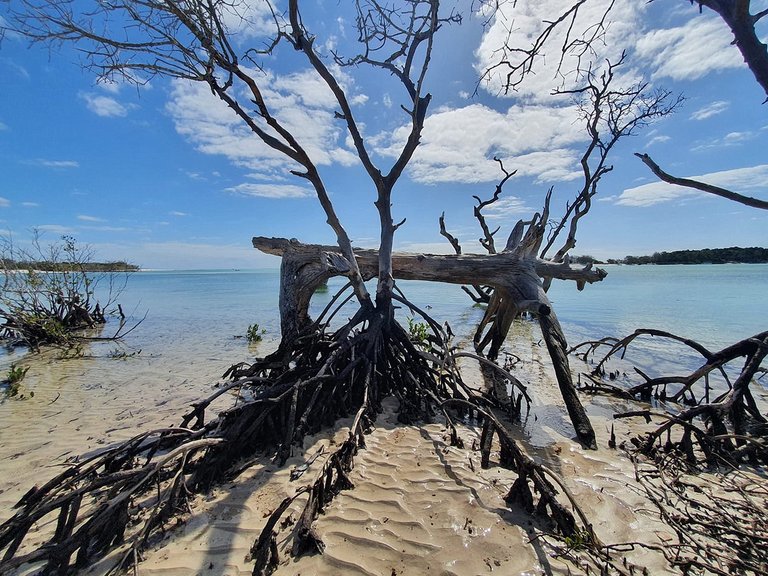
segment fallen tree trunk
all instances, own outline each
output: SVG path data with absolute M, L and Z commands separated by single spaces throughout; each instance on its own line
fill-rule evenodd
M 443 255 L 394 253 L 392 259 L 393 276 L 397 279 L 431 281 L 464 285 L 478 283 L 494 287 L 497 292 L 506 294 L 505 321 L 494 323 L 492 335 L 486 339 L 492 342 L 491 353 L 497 353 L 513 317 L 524 311 L 532 312 L 538 317 L 556 373 L 559 386 L 578 437 L 586 447 L 596 448 L 594 433 L 585 411 L 579 401 L 566 356 L 567 345 L 551 305 L 542 287 L 542 278 L 555 278 L 575 281 L 581 288 L 584 284 L 601 281 L 606 275 L 605 271 L 590 266 L 574 267 L 567 263 L 554 263 L 532 257 L 521 257 L 518 252 L 511 251 L 488 255 Z M 310 323 L 308 309 L 313 292 L 330 277 L 347 274 L 352 268 L 337 247 L 305 244 L 294 239 L 253 237 L 253 246 L 263 252 L 282 257 L 280 298 L 279 302 L 282 340 L 289 341 Z M 364 278 L 372 278 L 378 275 L 378 254 L 376 250 L 357 249 L 355 253 L 358 267 Z
M 448 255 L 393 253 L 393 272 L 396 279 L 433 281 L 463 285 L 478 283 L 533 294 L 537 294 L 540 277 L 575 281 L 581 288 L 584 284 L 602 281 L 607 274 L 604 270 L 589 266 L 575 267 L 567 263 L 556 263 L 539 259 L 522 259 L 511 251 L 492 255 Z M 302 243 L 295 239 L 254 237 L 252 241 L 255 248 L 265 253 L 282 257 L 280 305 L 281 329 L 283 337 L 294 335 L 308 320 L 309 301 L 316 288 L 329 278 L 347 273 L 346 261 L 338 247 Z M 368 280 L 378 274 L 378 254 L 377 250 L 355 249 L 355 255 L 362 274 Z M 519 289 L 524 285 L 529 285 L 531 289 Z

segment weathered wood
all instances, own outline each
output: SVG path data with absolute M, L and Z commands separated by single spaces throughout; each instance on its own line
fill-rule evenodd
M 460 255 L 412 254 L 394 252 L 393 257 L 393 270 L 395 278 L 409 280 L 421 280 L 460 284 L 474 284 L 479 283 L 494 286 L 508 286 L 513 283 L 513 276 L 523 274 L 531 274 L 535 277 L 577 281 L 580 285 L 602 281 L 608 274 L 603 270 L 589 265 L 578 267 L 565 263 L 555 263 L 540 259 L 528 259 L 511 252 L 489 255 L 464 254 Z M 254 237 L 252 241 L 255 248 L 268 254 L 286 257 L 294 263 L 286 277 L 304 275 L 313 278 L 321 275 L 327 278 L 336 275 L 345 275 L 345 271 L 335 268 L 332 255 L 340 253 L 338 246 L 327 246 L 302 243 L 295 239 Z M 362 275 L 368 279 L 377 276 L 378 250 L 356 249 L 355 253 Z M 305 266 L 312 266 L 310 274 Z
M 587 447 L 595 448 L 595 435 L 585 411 L 579 400 L 571 375 L 566 353 L 567 343 L 542 285 L 542 277 L 574 280 L 580 285 L 600 281 L 606 276 L 605 271 L 590 266 L 574 267 L 566 262 L 557 264 L 524 255 L 531 250 L 516 250 L 489 255 L 445 255 L 394 253 L 391 258 L 394 278 L 461 284 L 482 284 L 494 287 L 494 293 L 488 310 L 475 336 L 475 342 L 480 352 L 490 343 L 489 358 L 494 359 L 497 355 L 514 317 L 523 311 L 530 311 L 538 316 L 564 401 L 578 438 Z M 339 264 L 339 247 L 304 244 L 294 239 L 253 237 L 253 245 L 262 252 L 282 256 L 280 303 L 282 340 L 289 341 L 309 322 L 308 309 L 310 299 L 317 286 L 332 276 L 348 274 L 345 266 Z M 355 255 L 360 272 L 367 280 L 378 275 L 378 251 L 357 249 Z M 482 332 L 488 325 L 490 330 L 482 337 Z

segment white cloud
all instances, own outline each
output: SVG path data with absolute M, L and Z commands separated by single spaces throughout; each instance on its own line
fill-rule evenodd
M 409 166 L 409 175 L 420 183 L 456 182 L 473 183 L 498 181 L 501 176 L 498 164 L 493 160 L 494 156 L 501 157 L 507 170 L 518 170 L 518 176 L 531 176 L 546 182 L 574 179 L 578 174 L 575 170 L 579 154 L 569 146 L 586 139 L 580 122 L 575 122 L 577 112 L 571 107 L 552 108 L 541 106 L 512 106 L 505 112 L 499 112 L 480 104 L 474 104 L 462 108 L 444 110 L 426 118 L 421 143 Z M 406 126 L 398 129 L 391 135 L 379 135 L 377 152 L 394 158 L 400 152 L 410 129 Z
M 93 216 L 87 215 L 78 215 L 77 218 L 79 220 L 89 222 L 102 222 L 106 221 L 104 219 Z
M 17 75 L 25 80 L 29 80 L 31 77 L 27 69 L 11 59 L 7 57 L 0 57 L 0 65 L 8 68 Z M 11 32 L 7 27 L 4 31 L 7 37 L 17 37 L 15 33 Z M 0 21 L 0 28 L 4 28 L 4 24 Z
M 524 200 L 513 196 L 512 197 L 502 198 L 484 208 L 483 213 L 487 219 L 501 219 L 508 220 L 510 216 L 530 214 L 535 211 L 527 206 Z
M 309 189 L 294 185 L 286 184 L 266 184 L 244 183 L 233 187 L 227 188 L 226 191 L 239 195 L 279 199 L 280 198 L 300 198 L 312 196 L 313 192 Z
M 703 120 L 719 114 L 725 111 L 729 107 L 730 103 L 726 101 L 715 101 L 695 111 L 691 114 L 690 119 L 695 120 Z
M 107 96 L 90 93 L 80 92 L 79 97 L 85 101 L 87 108 L 92 112 L 101 117 L 123 117 L 127 116 L 130 106 L 123 105 L 114 98 Z
M 36 159 L 25 162 L 27 163 L 48 168 L 79 168 L 79 162 L 71 160 L 58 160 L 40 159 Z
M 737 48 L 731 45 L 732 36 L 727 27 L 718 16 L 709 14 L 692 16 L 684 25 L 672 28 L 652 30 L 639 39 L 636 46 L 637 55 L 652 67 L 654 78 L 671 78 L 677 80 L 700 78 L 712 72 L 733 68 L 739 68 L 745 65 Z
M 269 2 L 255 2 L 248 0 L 236 0 L 231 2 L 222 2 L 217 5 L 222 21 L 230 34 L 235 40 L 242 38 L 248 40 L 260 35 L 273 35 L 276 31 L 276 27 Z
M 198 150 L 206 154 L 223 155 L 236 165 L 245 167 L 271 180 L 277 175 L 285 175 L 287 171 L 296 167 L 286 156 L 264 144 L 224 102 L 213 96 L 206 85 L 176 80 L 173 84 L 172 99 L 166 106 L 174 120 L 177 132 L 194 144 Z M 334 117 L 336 103 L 331 92 L 319 79 L 309 72 L 296 73 L 281 77 L 267 71 L 263 75 L 259 72 L 253 73 L 264 87 L 263 93 L 269 107 L 286 129 L 296 136 L 300 143 L 317 165 L 340 164 L 348 167 L 358 162 L 357 155 L 346 145 L 344 125 Z M 243 107 L 248 110 L 254 106 L 245 100 L 249 95 L 243 94 Z M 257 123 L 272 136 L 278 136 L 262 122 Z
M 610 20 L 605 30 L 604 39 L 593 42 L 591 51 L 582 51 L 583 46 L 576 46 L 562 58 L 562 65 L 558 73 L 561 57 L 561 48 L 565 42 L 566 34 L 570 34 L 570 40 L 590 37 L 594 32 L 596 23 L 600 22 L 613 0 L 594 0 L 581 4 L 573 22 L 568 18 L 556 28 L 547 40 L 530 73 L 523 84 L 518 87 L 516 95 L 522 95 L 535 101 L 548 96 L 553 88 L 562 84 L 571 85 L 579 80 L 573 72 L 579 67 L 583 70 L 592 62 L 592 69 L 596 70 L 605 65 L 605 60 L 618 61 L 623 48 L 631 46 L 640 29 L 640 16 L 645 8 L 641 2 L 616 2 L 611 9 Z M 504 2 L 493 6 L 495 14 L 476 51 L 475 69 L 481 74 L 504 59 L 516 65 L 521 59 L 523 54 L 514 49 L 528 49 L 546 26 L 545 22 L 555 21 L 575 3 L 558 0 L 542 0 L 538 2 Z M 499 65 L 482 86 L 493 95 L 503 93 L 503 86 L 510 68 Z
M 185 217 L 189 215 L 188 213 L 180 211 L 170 211 L 168 214 L 172 216 L 179 217 Z
M 0 207 L 6 207 L 10 206 L 10 201 L 7 199 L 3 197 L 0 197 Z
M 125 227 L 105 226 L 84 226 L 81 228 L 88 230 L 103 232 L 133 232 L 136 230 L 129 228 Z
M 663 143 L 667 142 L 671 140 L 671 137 L 666 135 L 658 135 L 653 137 L 648 141 L 647 146 L 651 146 L 657 143 Z
M 102 78 L 98 78 L 97 83 L 98 87 L 107 92 L 113 94 L 118 94 L 122 87 L 122 83 L 112 79 Z
M 756 133 L 747 131 L 745 132 L 731 132 L 720 138 L 715 138 L 691 148 L 692 151 L 700 151 L 715 148 L 738 146 L 745 142 L 754 139 L 757 135 Z
M 694 176 L 689 176 L 688 178 L 730 190 L 739 193 L 748 193 L 753 190 L 765 191 L 768 187 L 768 164 L 751 167 L 729 170 Z M 638 207 L 644 207 L 688 197 L 703 196 L 712 196 L 703 192 L 680 186 L 674 186 L 661 181 L 625 190 L 624 190 L 615 203 L 620 205 Z
M 9 129 L 7 125 L 0 121 L 0 131 L 8 130 Z
M 24 207 L 30 208 L 39 207 L 40 205 L 39 203 L 35 202 L 23 202 L 20 204 Z

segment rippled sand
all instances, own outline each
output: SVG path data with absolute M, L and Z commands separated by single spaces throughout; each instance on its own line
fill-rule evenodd
M 317 531 L 327 546 L 325 553 L 294 560 L 283 552 L 278 574 L 456 575 L 568 573 L 538 540 L 531 541 L 534 526 L 529 517 L 509 509 L 502 500 L 515 476 L 498 468 L 480 470 L 480 453 L 448 446 L 445 427 L 438 423 L 410 427 L 396 424 L 393 402 L 387 402 L 374 430 L 366 439 L 367 448 L 358 453 L 351 478 L 356 487 L 339 495 L 316 522 Z M 183 410 L 193 401 L 209 393 L 218 373 L 237 358 L 208 358 L 204 355 L 149 353 L 120 360 L 104 357 L 60 361 L 47 354 L 30 359 L 25 389 L 35 393 L 33 398 L 0 403 L 0 520 L 12 516 L 11 506 L 34 484 L 46 481 L 72 458 L 154 427 L 178 423 Z M 653 540 L 662 531 L 641 496 L 633 489 L 633 466 L 618 452 L 607 449 L 612 403 L 598 399 L 588 407 L 599 439 L 600 451 L 583 451 L 571 437 L 570 426 L 550 369 L 540 360 L 545 351 L 537 345 L 531 324 L 518 326 L 515 351 L 523 360 L 515 370 L 522 381 L 530 384 L 536 405 L 518 434 L 533 455 L 561 474 L 594 522 L 598 535 L 605 541 Z M 147 552 L 139 573 L 171 576 L 252 574 L 247 554 L 271 511 L 303 482 L 312 482 L 323 461 L 319 458 L 298 482 L 290 482 L 290 468 L 304 462 L 321 447 L 330 448 L 345 437 L 344 421 L 336 430 L 309 439 L 280 470 L 265 460 L 244 472 L 238 479 L 194 500 L 194 514 Z M 657 558 L 638 556 L 639 565 L 648 565 L 652 574 L 663 573 Z M 467 426 L 460 432 L 469 448 L 479 431 Z M 90 570 L 94 575 L 105 572 L 110 558 Z M 628 434 L 627 423 L 617 423 L 617 435 Z M 294 507 L 294 518 L 298 517 L 299 500 Z

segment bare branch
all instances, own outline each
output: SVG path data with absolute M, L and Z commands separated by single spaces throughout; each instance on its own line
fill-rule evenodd
M 768 210 L 768 201 L 742 195 L 717 186 L 708 184 L 695 180 L 672 176 L 660 168 L 652 159 L 648 154 L 635 153 L 635 155 L 642 160 L 659 179 L 670 184 L 698 190 L 707 193 L 712 194 L 758 209 Z
M 591 140 L 580 160 L 583 177 L 582 186 L 573 202 L 569 203 L 564 215 L 554 228 L 540 254 L 541 259 L 552 249 L 561 232 L 567 228 L 567 237 L 554 256 L 554 261 L 560 261 L 576 244 L 576 234 L 579 220 L 588 213 L 599 182 L 613 168 L 607 162 L 609 154 L 619 140 L 656 119 L 672 113 L 682 102 L 682 97 L 673 97 L 670 91 L 649 88 L 648 83 L 640 83 L 624 88 L 613 87 L 616 71 L 624 63 L 625 57 L 623 53 L 618 63 L 607 62 L 607 68 L 598 75 L 590 69 L 585 86 L 577 89 L 557 91 L 561 94 L 570 94 L 575 98 Z
M 457 255 L 462 255 L 462 249 L 458 239 L 448 232 L 445 226 L 445 213 L 443 212 L 439 218 L 440 232 L 441 235 L 448 239 L 454 250 Z
M 593 44 L 597 43 L 604 37 L 607 24 L 607 18 L 614 4 L 613 0 L 609 3 L 598 22 L 593 23 L 583 31 L 578 31 L 575 25 L 581 9 L 588 0 L 576 0 L 568 3 L 568 7 L 553 19 L 542 22 L 544 27 L 528 46 L 521 47 L 510 44 L 508 40 L 498 51 L 498 61 L 485 70 L 478 84 L 483 81 L 489 82 L 497 74 L 503 74 L 502 88 L 505 94 L 516 90 L 529 74 L 533 73 L 535 64 L 544 57 L 544 49 L 550 42 L 550 38 L 558 31 L 564 28 L 556 74 L 562 77 L 566 58 L 576 58 L 575 72 L 580 73 L 589 66 L 587 57 L 594 54 Z M 496 18 L 499 18 L 499 2 L 492 10 Z M 513 20 L 508 27 L 508 36 L 512 35 Z

